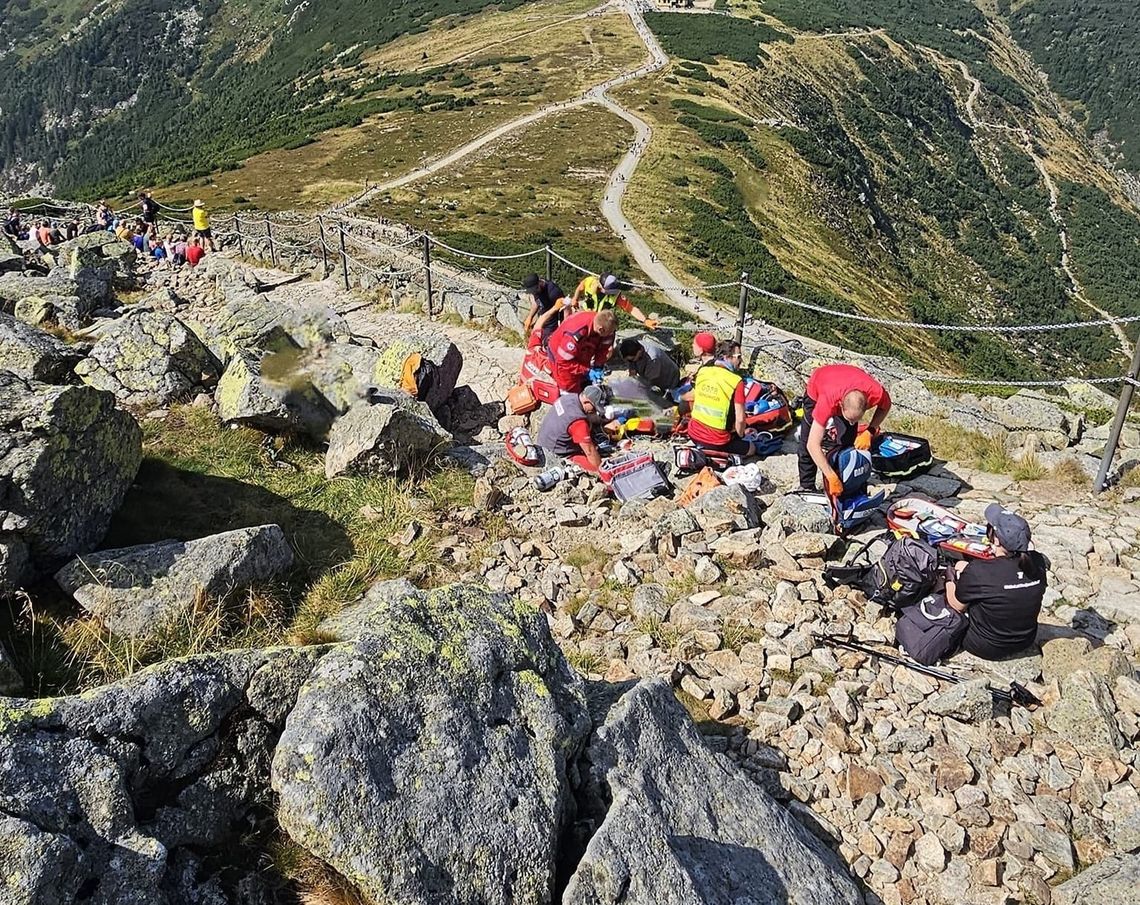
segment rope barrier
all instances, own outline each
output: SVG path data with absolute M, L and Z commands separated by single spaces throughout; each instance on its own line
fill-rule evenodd
M 545 253 L 546 249 L 541 248 L 526 252 L 510 255 L 486 255 L 457 249 L 433 237 L 430 241 L 433 245 L 464 257 L 478 260 L 501 261 L 522 259 Z
M 1031 325 L 1000 325 L 978 324 L 969 325 L 951 324 L 932 324 L 880 318 L 849 312 L 844 312 L 790 298 L 747 283 L 741 283 L 750 290 L 775 301 L 803 309 L 840 318 L 892 328 L 960 332 L 1011 333 L 1058 331 L 1062 330 L 1117 325 L 1140 321 L 1140 315 L 1075 322 Z

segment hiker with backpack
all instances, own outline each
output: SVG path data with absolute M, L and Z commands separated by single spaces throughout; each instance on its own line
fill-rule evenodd
M 851 448 L 868 451 L 891 407 L 891 397 L 882 385 L 861 368 L 846 364 L 832 364 L 817 368 L 809 378 L 805 392 L 803 421 L 800 428 L 798 457 L 800 489 L 807 492 L 815 492 L 817 472 L 823 472 L 824 486 L 830 498 L 840 497 L 844 489 L 844 481 L 832 463 L 837 452 Z M 859 432 L 859 423 L 869 408 L 876 409 L 867 430 Z

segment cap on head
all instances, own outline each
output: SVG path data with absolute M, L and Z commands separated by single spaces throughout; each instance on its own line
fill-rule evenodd
M 193 204 L 193 206 L 198 207 L 204 206 L 203 205 L 203 201 L 200 199 L 196 199 Z
M 538 288 L 541 281 L 537 273 L 531 273 L 525 277 L 522 283 L 522 289 L 528 292 L 531 292 Z
M 693 341 L 693 346 L 700 354 L 711 355 L 715 353 L 717 345 L 716 337 L 712 333 L 706 332 L 700 332 L 695 335 Z
M 580 394 L 581 398 L 588 400 L 595 409 L 600 411 L 605 403 L 605 391 L 601 386 L 595 385 L 589 385 Z
M 612 274 L 607 274 L 602 281 L 602 290 L 605 295 L 617 295 L 620 291 L 619 282 L 617 277 Z
M 1022 553 L 1028 551 L 1031 541 L 1031 530 L 1025 519 L 997 503 L 988 505 L 985 511 L 986 522 L 993 528 L 994 535 L 999 543 L 1007 550 L 1014 553 Z

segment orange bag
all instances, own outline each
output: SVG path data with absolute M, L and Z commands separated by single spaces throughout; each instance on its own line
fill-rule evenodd
M 525 384 L 518 384 L 509 391 L 506 402 L 509 413 L 513 415 L 523 415 L 531 413 L 539 407 L 539 403 L 529 386 Z
M 689 482 L 678 501 L 679 507 L 685 507 L 722 483 L 711 467 L 705 466 Z

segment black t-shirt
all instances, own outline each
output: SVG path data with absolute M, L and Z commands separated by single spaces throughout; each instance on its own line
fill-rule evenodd
M 540 317 L 551 309 L 557 300 L 564 297 L 564 292 L 558 284 L 552 281 L 542 281 L 544 282 L 531 293 L 538 307 L 536 318 Z M 543 338 L 548 337 L 559 325 L 564 317 L 564 312 L 559 312 L 547 321 L 543 329 Z
M 1038 619 L 1046 587 L 1047 560 L 1039 553 L 1029 552 L 1038 570 L 1035 575 L 1022 572 L 1017 557 L 1002 557 L 992 560 L 971 560 L 958 578 L 956 594 L 959 601 L 967 605 L 968 627 L 962 646 L 970 653 L 986 659 L 995 659 L 1019 652 L 1034 644 Z

